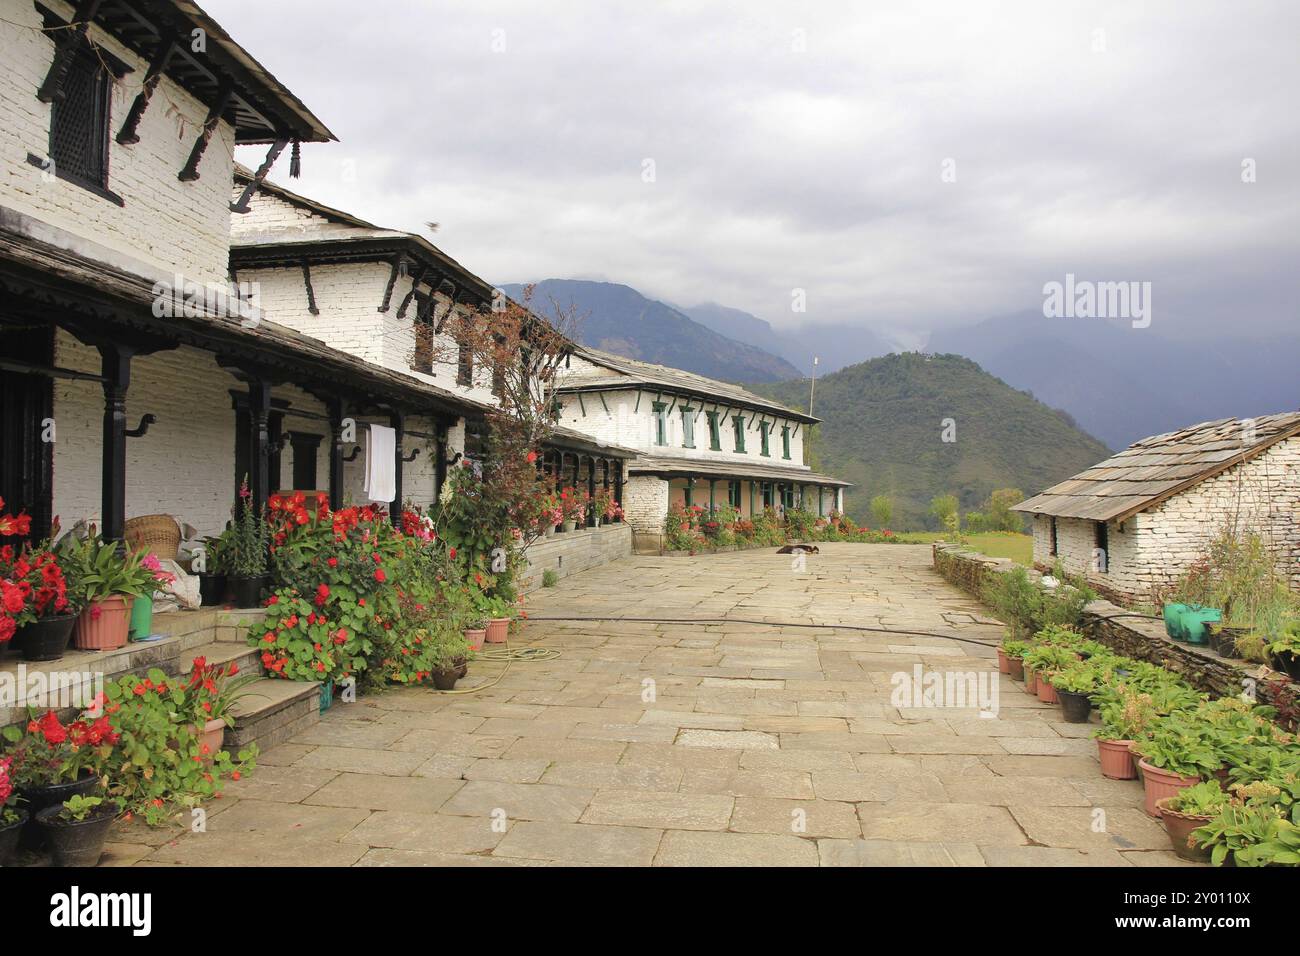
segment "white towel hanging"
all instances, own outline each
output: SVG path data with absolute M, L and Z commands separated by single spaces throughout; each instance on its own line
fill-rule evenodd
M 366 456 L 364 491 L 370 502 L 391 503 L 396 495 L 395 465 L 396 447 L 396 433 L 394 429 L 385 426 L 369 424 L 369 439 L 366 446 Z

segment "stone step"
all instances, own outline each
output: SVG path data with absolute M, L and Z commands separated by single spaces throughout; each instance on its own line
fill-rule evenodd
M 256 673 L 261 674 L 263 670 L 257 649 L 242 643 L 236 643 L 229 641 L 214 641 L 190 648 L 178 664 L 176 673 L 181 674 L 187 673 L 192 667 L 193 659 L 202 656 L 209 665 L 227 666 L 232 662 L 237 664 L 241 674 Z
M 225 731 L 224 746 L 233 754 L 255 742 L 263 752 L 271 747 L 284 742 L 319 721 L 320 684 L 316 682 L 302 682 L 271 678 L 263 678 L 250 684 L 231 710 L 236 726 Z

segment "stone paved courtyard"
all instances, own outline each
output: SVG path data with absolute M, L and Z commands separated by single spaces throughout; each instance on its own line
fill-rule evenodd
M 935 637 L 734 623 L 708 625 L 538 620 L 545 617 L 728 618 L 920 630 L 994 644 L 1001 630 L 980 605 L 932 572 L 928 546 L 828 544 L 797 573 L 788 558 L 765 550 L 688 558 L 637 557 L 562 580 L 559 587 L 529 596 L 530 621 L 514 646 L 535 644 L 560 651 L 556 660 L 513 664 L 498 682 L 473 694 L 407 688 L 335 705 L 316 727 L 260 757 L 258 769 L 209 806 L 207 833 L 151 830 L 138 823 L 120 825 L 106 861 L 122 865 L 956 865 L 1178 865 L 1162 827 L 1141 812 L 1141 785 L 1101 778 L 1088 725 L 1072 725 L 1001 677 L 996 718 L 968 709 L 892 706 L 893 675 L 915 669 L 997 674 L 993 647 Z M 488 684 L 501 675 L 503 663 L 478 662 L 460 688 Z

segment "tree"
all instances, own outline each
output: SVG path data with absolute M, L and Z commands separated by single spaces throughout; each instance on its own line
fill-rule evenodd
M 870 511 L 874 525 L 879 529 L 886 529 L 890 524 L 893 512 L 893 501 L 888 495 L 877 495 L 870 501 Z
M 1023 530 L 1022 518 L 1018 513 L 1011 511 L 1011 507 L 1026 498 L 1024 494 L 1019 488 L 1003 488 L 992 491 L 983 508 L 988 528 L 992 530 L 1019 532 Z
M 929 506 L 928 513 L 937 520 L 941 528 L 955 534 L 960 533 L 959 502 L 955 495 L 947 494 L 936 496 L 932 499 Z

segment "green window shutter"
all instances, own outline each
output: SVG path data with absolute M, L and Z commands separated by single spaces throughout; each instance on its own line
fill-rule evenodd
M 745 453 L 746 449 L 745 444 L 745 421 L 743 416 L 733 416 L 734 450 L 739 453 Z
M 728 501 L 730 506 L 739 510 L 741 507 L 741 481 L 728 481 Z
M 770 456 L 769 439 L 771 424 L 766 422 L 760 422 L 761 446 L 761 455 L 766 456 Z
M 667 416 L 666 411 L 667 407 L 665 403 L 661 402 L 654 402 L 652 407 L 655 423 L 656 445 L 663 446 L 667 444 L 666 431 Z
M 787 425 L 782 425 L 783 458 L 789 460 L 791 456 L 790 451 L 790 427 Z
M 710 444 L 710 450 L 721 450 L 719 422 L 717 411 L 711 411 L 706 413 L 708 424 Z
M 688 406 L 683 406 L 681 410 L 683 434 L 683 447 L 688 448 L 694 448 L 694 425 L 695 409 Z

